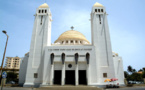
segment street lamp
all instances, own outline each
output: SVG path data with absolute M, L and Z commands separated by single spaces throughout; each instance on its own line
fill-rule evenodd
M 2 76 L 2 72 L 3 64 L 5 56 L 7 45 L 9 36 L 8 36 L 6 31 L 5 30 L 1 31 L 5 34 L 6 34 L 7 38 L 5 48 L 3 55 L 3 57 L 1 67 L 0 76 Z

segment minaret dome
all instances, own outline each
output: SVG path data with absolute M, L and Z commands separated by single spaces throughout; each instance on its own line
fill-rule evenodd
M 103 5 L 97 2 L 92 6 L 95 7 L 105 7 Z
M 39 8 L 47 8 L 50 7 L 46 4 L 48 3 L 45 3 L 41 5 L 40 4 Z

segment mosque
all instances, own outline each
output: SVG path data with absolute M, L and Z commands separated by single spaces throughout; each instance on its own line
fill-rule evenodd
M 34 24 L 31 41 L 30 49 L 29 53 L 26 53 L 22 61 L 20 66 L 19 77 L 19 85 L 21 85 L 24 87 L 32 87 L 30 86 L 39 87 L 55 85 L 76 85 L 74 86 L 80 85 L 97 86 L 101 86 L 106 85 L 105 79 L 117 78 L 119 80 L 114 83 L 119 83 L 120 85 L 124 85 L 124 78 L 123 63 L 122 59 L 117 53 L 113 52 L 112 51 L 109 31 L 107 18 L 107 14 L 104 6 L 98 3 L 95 3 L 92 8 L 91 15 L 91 44 L 84 35 L 80 32 L 71 27 L 71 30 L 69 30 L 61 34 L 58 38 L 54 43 L 55 44 L 51 44 L 51 30 L 52 14 L 51 14 L 49 6 L 45 3 L 44 3 L 37 8 L 35 16 Z

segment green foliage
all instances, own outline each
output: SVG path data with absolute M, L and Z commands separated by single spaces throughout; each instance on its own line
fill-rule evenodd
M 142 75 L 143 78 L 145 78 L 145 70 Z
M 141 68 L 139 71 L 143 71 Z
M 126 79 L 127 78 L 129 74 L 128 73 L 127 71 L 124 71 L 124 75 Z
M 143 68 L 142 69 L 145 73 L 145 68 Z
M 132 70 L 132 65 L 131 67 L 129 64 L 128 69 L 127 71 L 131 73 L 132 73 L 133 69 Z
M 131 81 L 143 81 L 143 78 L 145 78 L 145 68 L 143 68 L 139 70 L 138 70 L 143 72 L 143 74 L 140 73 L 137 73 L 137 71 L 135 69 L 132 68 L 132 66 L 128 66 L 128 68 L 127 71 L 124 72 L 124 75 L 128 82 L 130 79 Z M 129 71 L 127 72 L 127 71 Z M 128 74 L 129 73 L 129 74 Z
M 132 81 L 142 81 L 143 80 L 142 75 L 137 73 L 133 73 L 133 74 L 127 76 L 127 81 L 131 80 Z
M 134 69 L 131 71 L 134 73 L 136 73 L 136 70 Z
M 137 73 L 133 73 L 131 76 L 132 80 L 135 81 L 142 81 L 143 80 L 142 75 Z

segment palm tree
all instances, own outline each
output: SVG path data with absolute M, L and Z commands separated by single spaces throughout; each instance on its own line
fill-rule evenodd
M 139 72 L 144 70 L 140 69 Z
M 133 69 L 132 72 L 135 73 L 136 73 L 136 69 Z
M 143 69 L 144 72 L 145 70 L 145 68 L 141 68 Z
M 124 71 L 124 75 L 126 79 L 127 78 L 129 74 L 128 73 L 127 71 Z
M 145 78 L 145 70 L 142 75 L 143 78 Z
M 133 71 L 132 66 L 129 65 L 128 68 L 128 70 L 126 71 L 130 72 L 130 75 Z

